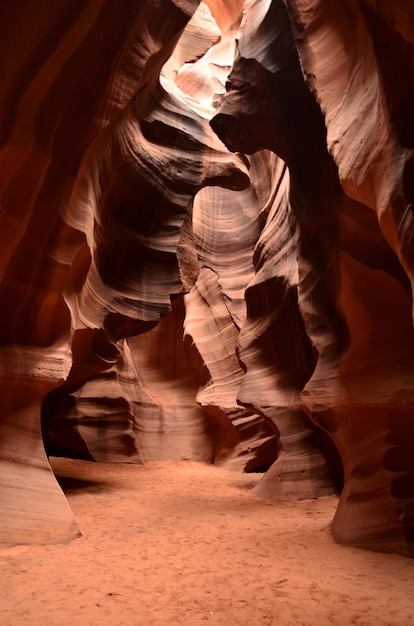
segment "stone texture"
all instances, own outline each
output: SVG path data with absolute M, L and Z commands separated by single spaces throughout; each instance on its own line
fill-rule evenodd
M 332 531 L 338 541 L 368 548 L 412 554 L 413 513 L 411 488 L 414 466 L 406 446 L 413 440 L 412 401 L 412 369 L 413 357 L 412 303 L 407 276 L 411 277 L 411 251 L 406 242 L 411 239 L 410 197 L 412 145 L 408 118 L 403 116 L 412 96 L 412 45 L 392 29 L 398 15 L 356 2 L 331 4 L 310 2 L 287 2 L 276 2 L 246 3 L 237 57 L 229 79 L 229 89 L 212 124 L 231 150 L 253 152 L 265 147 L 278 153 L 288 163 L 291 179 L 291 206 L 297 222 L 298 242 L 299 304 L 308 337 L 317 353 L 315 368 L 307 382 L 303 380 L 298 389 L 302 409 L 331 436 L 341 456 L 346 477 Z M 400 56 L 408 78 L 403 87 L 402 80 L 391 76 L 390 63 Z M 259 3 L 264 12 L 257 18 Z M 264 120 L 275 129 L 272 134 Z M 289 21 L 294 25 L 289 37 Z
M 1 86 L 0 262 L 1 404 L 0 431 L 0 542 L 5 543 L 68 541 L 80 532 L 48 465 L 47 454 L 60 454 L 98 461 L 145 463 L 149 459 L 193 459 L 245 471 L 267 472 L 255 488 L 258 495 L 275 499 L 316 497 L 342 491 L 332 530 L 336 541 L 376 550 L 414 555 L 413 444 L 412 210 L 413 182 L 413 10 L 402 0 L 391 4 L 377 0 L 231 0 L 149 0 L 119 4 L 113 0 L 89 0 L 82 5 L 44 0 L 39 7 L 22 0 L 0 8 L 1 56 L 5 70 Z
M 333 525 L 333 536 L 340 542 L 381 550 L 397 551 L 413 556 L 414 523 L 413 494 L 414 462 L 408 451 L 413 441 L 413 360 L 412 297 L 408 279 L 412 279 L 413 258 L 411 241 L 413 231 L 411 207 L 413 128 L 408 111 L 413 105 L 413 41 L 407 27 L 414 15 L 406 3 L 349 2 L 345 5 L 316 3 L 297 2 L 289 4 L 303 70 L 325 116 L 327 131 L 327 145 L 337 164 L 340 182 L 345 192 L 343 205 L 338 213 L 340 222 L 338 300 L 349 334 L 349 345 L 337 355 L 335 367 L 323 373 L 322 363 L 303 391 L 302 401 L 306 409 L 331 435 L 342 456 L 345 470 L 345 484 Z

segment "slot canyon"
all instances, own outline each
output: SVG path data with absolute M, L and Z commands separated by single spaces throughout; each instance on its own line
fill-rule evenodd
M 170 461 L 203 464 L 232 472 L 242 480 L 259 475 L 252 490 L 259 499 L 279 503 L 339 496 L 329 530 L 338 545 L 414 557 L 414 347 L 412 285 L 414 265 L 414 8 L 405 0 L 121 0 L 43 0 L 0 3 L 2 77 L 0 81 L 0 335 L 0 546 L 67 544 L 81 535 L 80 527 L 49 461 L 53 457 L 114 466 Z

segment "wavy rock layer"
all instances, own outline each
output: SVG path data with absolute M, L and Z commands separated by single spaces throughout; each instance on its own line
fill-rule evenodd
M 85 206 L 80 204 L 78 210 L 68 209 L 80 162 L 87 148 L 104 128 L 108 128 L 136 91 L 156 79 L 159 68 L 169 56 L 182 30 L 196 7 L 197 2 L 126 2 L 121 9 L 116 2 L 93 0 L 76 6 L 71 2 L 43 2 L 40 16 L 31 2 L 3 5 L 0 10 L 2 64 L 5 69 L 1 87 L 2 111 L 0 131 L 2 144 L 0 154 L 1 238 L 0 297 L 3 304 L 0 311 L 1 413 L 0 454 L 2 469 L 0 508 L 2 541 L 13 543 L 32 541 L 68 540 L 78 532 L 71 513 L 50 469 L 42 443 L 40 417 L 43 403 L 44 433 L 50 421 L 48 393 L 66 380 L 74 368 L 76 386 L 108 368 L 107 357 L 114 358 L 106 339 L 100 352 L 85 350 L 87 360 L 72 366 L 71 344 L 74 328 L 84 328 L 74 304 L 85 283 L 91 261 L 96 256 L 94 244 L 89 246 L 83 233 L 91 223 L 89 214 L 81 214 L 81 229 L 76 221 Z
M 358 0 L 325 3 L 320 0 L 207 0 L 164 0 L 118 3 L 113 0 L 87 0 L 82 7 L 45 1 L 36 17 L 29 1 L 0 8 L 1 47 L 4 74 L 1 86 L 0 265 L 0 372 L 2 388 L 0 430 L 0 541 L 4 543 L 66 541 L 80 532 L 49 467 L 46 452 L 99 461 L 142 463 L 150 459 L 194 459 L 246 471 L 267 472 L 256 488 L 259 495 L 276 499 L 315 497 L 342 490 L 332 530 L 336 541 L 378 550 L 414 555 L 413 438 L 412 222 L 414 129 L 411 116 L 414 90 L 412 12 L 407 3 Z
M 345 473 L 345 484 L 333 526 L 334 537 L 339 541 L 379 550 L 393 550 L 412 555 L 414 531 L 412 489 L 414 470 L 413 457 L 406 452 L 413 440 L 413 357 L 412 298 L 408 278 L 412 279 L 413 256 L 411 243 L 413 230 L 411 211 L 413 124 L 408 112 L 413 103 L 413 42 L 405 27 L 413 17 L 406 4 L 397 2 L 386 7 L 382 2 L 347 2 L 345 6 L 312 3 L 319 16 L 318 26 L 309 12 L 309 2 L 291 2 L 291 14 L 300 43 L 298 47 L 305 74 L 325 115 L 328 147 L 336 162 L 341 183 L 346 194 L 339 214 L 341 233 L 339 244 L 339 291 L 337 300 L 349 332 L 349 346 L 337 354 L 335 366 L 331 372 L 319 368 L 302 393 L 303 406 L 331 435 L 343 458 Z M 335 58 L 335 75 L 340 74 L 341 80 L 333 81 L 334 54 Z M 394 72 L 397 62 L 402 73 Z

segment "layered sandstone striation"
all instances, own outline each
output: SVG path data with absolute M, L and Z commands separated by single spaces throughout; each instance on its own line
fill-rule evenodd
M 376 550 L 414 555 L 413 375 L 412 268 L 413 127 L 411 117 L 414 89 L 412 24 L 414 15 L 405 2 L 287 0 L 207 0 L 149 0 L 119 4 L 113 0 L 89 0 L 80 7 L 46 0 L 35 19 L 31 3 L 0 8 L 4 78 L 1 85 L 1 158 L 0 372 L 2 389 L 0 423 L 0 542 L 5 543 L 67 541 L 80 532 L 48 464 L 47 453 L 98 461 L 143 463 L 156 459 L 193 459 L 244 471 L 267 472 L 255 488 L 258 495 L 274 499 L 315 497 L 341 491 L 332 530 L 336 541 Z M 16 48 L 16 33 L 24 43 Z
M 304 74 L 325 116 L 328 148 L 336 163 L 344 197 L 338 212 L 340 231 L 338 251 L 338 305 L 348 330 L 348 343 L 325 367 L 322 359 L 302 394 L 303 405 L 312 418 L 330 433 L 343 459 L 345 483 L 333 525 L 333 534 L 338 541 L 379 550 L 393 550 L 413 556 L 414 521 L 413 494 L 414 462 L 410 453 L 414 432 L 413 412 L 414 392 L 413 382 L 414 350 L 412 315 L 413 223 L 412 219 L 413 151 L 414 146 L 412 119 L 409 113 L 413 104 L 413 40 L 407 28 L 414 15 L 406 3 L 360 2 L 335 3 L 329 6 L 315 2 L 310 13 L 308 2 L 291 2 L 290 12 Z

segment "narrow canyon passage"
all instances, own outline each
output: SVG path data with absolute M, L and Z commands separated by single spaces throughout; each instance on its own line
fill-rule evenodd
M 7 623 L 113 622 L 137 623 L 313 623 L 406 624 L 412 619 L 407 595 L 414 565 L 395 556 L 369 556 L 358 548 L 414 558 L 414 332 L 413 323 L 414 245 L 414 9 L 402 0 L 82 0 L 0 2 L 0 370 L 0 543 L 4 568 L 3 616 Z

